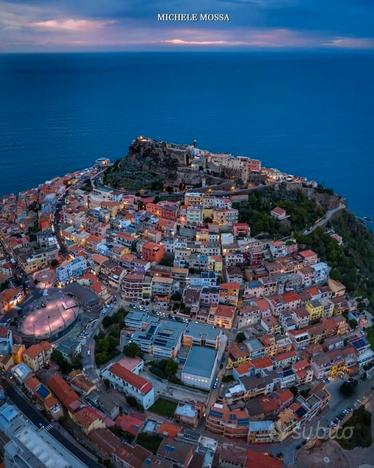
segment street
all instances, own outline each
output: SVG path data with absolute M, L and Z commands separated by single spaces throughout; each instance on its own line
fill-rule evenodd
M 63 433 L 62 429 L 58 423 L 52 423 L 48 420 L 15 388 L 13 383 L 9 382 L 3 378 L 2 383 L 4 387 L 6 395 L 37 427 L 48 427 L 50 434 L 70 451 L 84 463 L 89 467 L 99 468 L 100 467 L 95 456 L 91 454 L 82 447 L 76 442 L 74 442 L 66 437 Z

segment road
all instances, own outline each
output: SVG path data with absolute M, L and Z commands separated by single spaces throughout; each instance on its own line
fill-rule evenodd
M 37 427 L 45 426 L 44 427 L 50 426 L 49 433 L 67 449 L 89 467 L 99 468 L 101 465 L 97 464 L 97 459 L 92 455 L 81 447 L 78 443 L 74 442 L 63 435 L 61 428 L 57 423 L 51 427 L 50 422 L 18 391 L 13 384 L 3 379 L 2 383 L 4 387 L 6 395 Z
M 327 211 L 323 217 L 318 220 L 317 221 L 313 226 L 308 229 L 305 229 L 303 233 L 305 235 L 309 235 L 313 232 L 314 232 L 317 227 L 322 227 L 328 223 L 335 214 L 342 210 L 346 208 L 346 207 L 344 203 L 339 203 L 341 204 L 337 207 L 333 209 Z
M 145 369 L 142 374 L 147 380 L 151 382 L 155 389 L 157 396 L 164 396 L 167 398 L 179 401 L 196 401 L 206 403 L 208 398 L 208 393 L 203 392 L 198 389 L 188 387 L 181 385 L 174 384 L 166 380 L 160 378 L 151 373 L 149 370 Z
M 373 384 L 373 379 L 362 381 L 360 379 L 356 393 L 350 397 L 345 398 L 340 395 L 339 388 L 342 383 L 342 380 L 336 380 L 327 384 L 327 389 L 331 395 L 331 399 L 328 407 L 319 415 L 313 419 L 311 424 L 309 424 L 305 430 L 305 437 L 296 438 L 296 439 L 291 438 L 284 442 L 270 447 L 269 452 L 274 455 L 277 453 L 282 452 L 284 461 L 287 466 L 295 466 L 295 457 L 297 449 L 304 440 L 318 433 L 318 428 L 328 428 L 331 421 L 333 421 L 342 410 L 348 407 L 357 408 L 361 403 L 363 399 L 370 395 L 371 391 L 371 387 Z M 321 435 L 321 430 L 319 433 Z
M 103 317 L 100 315 L 94 325 L 90 328 L 89 335 L 87 336 L 85 344 L 83 344 L 81 349 L 82 363 L 84 371 L 88 378 L 93 382 L 97 382 L 99 373 L 96 366 L 95 359 L 95 336 L 100 327 Z

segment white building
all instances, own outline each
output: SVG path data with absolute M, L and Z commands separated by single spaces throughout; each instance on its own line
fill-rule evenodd
M 56 270 L 56 274 L 57 280 L 61 283 L 65 283 L 72 279 L 80 277 L 88 267 L 87 260 L 83 257 L 79 256 L 70 261 L 65 262 L 60 265 Z
M 206 347 L 192 346 L 189 353 L 181 374 L 181 379 L 184 384 L 194 387 L 210 390 L 213 382 L 217 367 L 218 359 L 218 353 L 216 349 Z
M 108 380 L 114 388 L 124 393 L 125 395 L 134 397 L 141 406 L 145 409 L 151 408 L 155 400 L 155 397 L 153 385 L 141 376 L 133 373 L 118 363 L 115 363 L 101 372 L 102 378 Z

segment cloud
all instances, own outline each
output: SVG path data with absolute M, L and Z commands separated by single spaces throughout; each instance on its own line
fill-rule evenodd
M 78 50 L 148 50 L 230 48 L 261 48 L 282 50 L 295 48 L 344 49 L 374 49 L 374 1 L 364 0 L 278 0 L 191 0 L 152 0 L 48 0 L 20 0 L 0 1 L 0 47 L 1 51 Z M 224 24 L 212 23 L 187 25 L 179 23 L 159 23 L 156 18 L 158 12 L 217 12 L 217 4 L 220 12 L 227 12 L 232 20 Z
M 338 37 L 328 41 L 324 43 L 325 46 L 333 48 L 352 49 L 374 49 L 374 38 L 362 38 L 342 37 Z
M 116 20 L 100 20 L 84 19 L 64 18 L 59 19 L 49 19 L 49 20 L 33 22 L 29 23 L 30 27 L 38 28 L 43 30 L 56 31 L 80 31 L 78 32 L 90 31 L 104 28 L 106 26 L 116 23 Z
M 183 47 L 190 46 L 202 47 L 207 46 L 217 47 L 262 48 L 274 48 L 279 49 L 283 48 L 314 47 L 319 42 L 314 38 L 300 32 L 283 29 L 260 28 L 248 30 L 242 29 L 243 30 L 228 31 L 223 29 L 215 31 L 209 31 L 202 29 L 192 29 L 180 31 L 180 34 L 162 41 L 164 43 L 173 46 L 179 46 Z

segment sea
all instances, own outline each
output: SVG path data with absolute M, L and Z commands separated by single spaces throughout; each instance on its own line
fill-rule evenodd
M 169 52 L 165 53 L 112 53 L 0 54 L 0 194 L 22 191 L 58 175 L 90 166 L 100 156 L 114 160 L 124 156 L 133 138 L 140 135 L 181 143 L 189 143 L 196 139 L 198 147 L 218 152 L 229 152 L 235 155 L 248 155 L 262 160 L 264 165 L 307 177 L 332 188 L 346 198 L 349 206 L 358 216 L 374 216 L 374 53 L 352 52 Z

